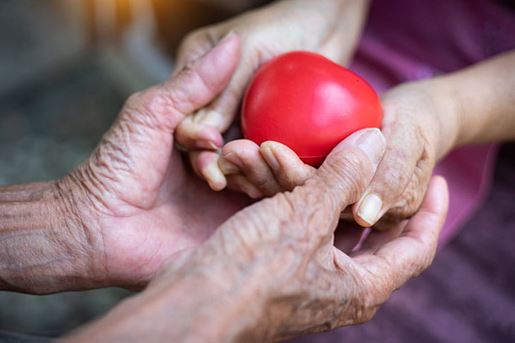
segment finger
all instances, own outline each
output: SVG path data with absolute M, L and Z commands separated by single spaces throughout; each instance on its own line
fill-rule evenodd
M 175 70 L 179 71 L 192 61 L 194 61 L 200 57 L 204 55 L 216 45 L 216 42 L 211 39 L 211 37 L 206 29 L 200 29 L 191 33 L 184 39 L 179 48 L 176 61 Z
M 246 176 L 239 174 L 235 174 L 227 176 L 227 188 L 234 191 L 239 192 L 246 194 L 253 199 L 258 199 L 264 197 L 264 194 L 255 186 L 250 182 L 248 180 Z
M 303 212 L 300 218 L 309 218 L 308 222 L 316 224 L 316 226 L 308 225 L 304 228 L 311 231 L 309 235 L 313 237 L 310 243 L 317 244 L 316 239 L 320 238 L 327 239 L 331 237 L 342 211 L 349 205 L 357 201 L 371 180 L 382 157 L 385 149 L 385 142 L 382 133 L 377 129 L 364 129 L 353 134 L 338 145 L 329 155 L 313 177 L 306 181 L 305 185 L 296 188 L 288 198 L 291 207 L 301 206 Z
M 219 166 L 223 168 L 225 163 L 227 162 L 239 169 L 241 174 L 245 175 L 250 183 L 260 190 L 264 195 L 269 196 L 274 195 L 282 190 L 270 168 L 261 155 L 259 150 L 259 146 L 253 142 L 249 140 L 240 139 L 227 143 L 222 150 Z
M 195 116 L 191 115 L 185 118 L 177 127 L 175 134 L 175 139 L 182 147 L 188 151 L 198 150 L 202 149 L 209 150 L 216 150 L 222 147 L 224 141 L 220 132 L 211 126 L 195 123 Z
M 255 69 L 249 61 L 242 61 L 233 76 L 226 89 L 210 104 L 203 111 L 201 120 L 198 121 L 203 124 L 212 126 L 216 128 L 221 132 L 225 132 L 233 121 L 238 112 L 239 106 L 246 88 L 247 84 L 251 77 Z
M 190 162 L 195 172 L 202 178 L 206 180 L 211 189 L 215 191 L 220 191 L 224 189 L 227 185 L 227 181 L 225 176 L 220 170 L 218 166 L 218 161 L 219 157 L 218 153 L 209 151 L 195 151 L 190 153 L 189 154 Z
M 407 187 L 414 174 L 418 173 L 416 180 L 421 180 L 422 184 L 412 188 L 418 190 L 426 186 L 430 176 L 430 171 L 424 164 L 424 158 L 429 159 L 417 130 L 405 124 L 394 124 L 394 127 L 388 127 L 384 130 L 388 145 L 383 159 L 378 168 L 377 172 L 362 198 L 353 208 L 354 216 L 356 222 L 365 227 L 373 226 L 382 216 L 386 212 L 396 204 L 400 198 L 402 198 Z M 405 201 L 412 203 L 417 202 L 411 198 L 417 195 L 411 193 Z M 421 198 L 416 205 L 420 205 L 422 198 Z M 410 145 L 405 143 L 410 141 Z
M 426 167 L 416 167 L 415 171 L 405 190 L 393 207 L 383 209 L 384 214 L 380 214 L 380 218 L 374 225 L 374 231 L 387 231 L 396 228 L 402 221 L 407 219 L 415 213 L 421 205 L 430 180 L 432 173 L 431 169 L 429 165 Z
M 338 216 L 348 205 L 357 201 L 371 180 L 383 156 L 386 146 L 382 133 L 377 129 L 366 129 L 357 132 L 346 139 L 335 148 L 312 178 L 306 182 L 306 189 L 320 193 L 325 194 L 328 199 L 335 200 L 338 208 Z
M 333 232 L 336 227 L 342 209 L 352 202 L 356 201 L 369 183 L 385 150 L 385 142 L 381 132 L 376 129 L 366 129 L 355 133 L 343 141 L 334 149 L 314 176 L 307 181 L 305 185 L 298 187 L 292 192 L 281 193 L 272 198 L 263 200 L 241 211 L 225 223 L 219 230 L 221 236 L 238 232 L 240 239 L 245 241 L 245 247 L 276 239 L 282 235 L 289 237 L 285 245 L 289 246 L 294 242 L 298 244 L 297 248 L 309 254 L 318 254 L 322 245 L 332 243 Z M 243 233 L 241 227 L 246 227 Z M 240 247 L 236 243 L 235 248 Z
M 235 71 L 229 83 L 224 91 L 206 107 L 194 114 L 193 123 L 199 126 L 208 126 L 214 128 L 223 134 L 230 126 L 233 122 L 235 117 L 238 112 L 239 106 L 246 88 L 247 84 L 251 77 L 257 66 L 257 62 L 250 58 L 246 58 L 241 60 L 238 67 Z M 189 128 L 191 131 L 196 129 Z
M 141 194 L 148 194 L 156 190 L 161 186 L 162 178 L 168 168 L 173 147 L 173 133 L 177 125 L 186 115 L 211 102 L 225 87 L 236 67 L 239 57 L 239 38 L 234 35 L 228 38 L 166 82 L 135 94 L 129 98 L 116 122 L 104 136 L 102 142 L 88 162 L 95 171 L 105 169 L 105 161 L 112 161 L 110 173 L 134 186 L 124 190 L 127 199 L 141 198 Z M 153 181 L 144 184 L 140 182 L 142 178 Z M 113 152 L 116 152 L 117 158 L 113 160 Z
M 210 150 L 215 150 L 223 146 L 223 138 L 219 130 L 209 125 L 198 123 L 199 116 L 193 114 L 184 119 L 177 127 L 175 133 L 175 138 L 180 145 L 186 150 L 190 151 L 203 149 Z M 191 34 L 184 40 L 179 49 L 177 60 L 176 70 L 180 70 L 193 61 L 205 54 L 216 45 L 206 29 L 202 29 Z M 229 37 L 231 34 L 225 36 Z
M 211 102 L 225 87 L 229 81 L 237 65 L 239 59 L 240 49 L 239 38 L 234 34 L 228 36 L 217 44 L 213 49 L 199 59 L 187 65 L 176 75 L 160 86 L 161 96 L 166 102 L 155 102 L 148 104 L 148 110 L 157 115 L 161 112 L 167 112 L 171 110 L 180 115 L 175 120 L 174 128 L 184 116 L 190 114 Z
M 314 175 L 316 169 L 302 162 L 295 152 L 285 145 L 277 142 L 267 141 L 260 145 L 260 153 L 271 169 L 277 181 L 283 190 L 291 190 L 297 186 L 304 184 L 307 179 Z
M 423 204 L 420 210 L 408 223 L 400 237 L 382 246 L 373 255 L 360 255 L 354 259 L 373 275 L 376 282 L 371 286 L 377 289 L 384 289 L 390 291 L 383 294 L 386 296 L 402 285 L 409 279 L 419 274 L 431 264 L 435 254 L 439 235 L 444 223 L 448 208 L 448 190 L 446 181 L 441 177 L 434 177 L 431 182 Z M 386 284 L 376 284 L 382 281 Z

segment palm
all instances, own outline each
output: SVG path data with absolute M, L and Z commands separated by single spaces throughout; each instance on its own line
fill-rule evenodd
M 87 234 L 99 234 L 103 245 L 101 253 L 105 266 L 105 272 L 120 285 L 144 285 L 153 275 L 164 261 L 178 251 L 197 246 L 207 238 L 228 217 L 245 205 L 245 199 L 232 193 L 214 193 L 190 171 L 186 170 L 179 153 L 174 149 L 173 136 L 176 127 L 183 118 L 211 102 L 226 86 L 237 65 L 239 58 L 239 38 L 234 35 L 225 39 L 210 51 L 165 83 L 135 94 L 128 100 L 117 120 L 105 136 L 95 152 L 83 167 L 79 169 L 77 178 L 85 177 L 89 182 L 86 188 L 94 204 L 95 216 L 98 220 L 98 230 Z
M 102 228 L 106 250 L 106 264 L 110 272 L 127 274 L 132 279 L 136 277 L 146 280 L 158 269 L 162 262 L 178 251 L 197 246 L 207 239 L 216 229 L 220 224 L 248 203 L 249 200 L 241 195 L 229 192 L 214 192 L 203 182 L 190 171 L 186 169 L 179 153 L 174 149 L 165 173 L 161 174 L 158 180 L 141 179 L 141 183 L 152 183 L 157 182 L 161 184 L 157 191 L 146 196 L 154 199 L 153 205 L 144 210 L 136 204 L 130 205 L 131 209 L 125 209 L 126 216 L 108 216 L 104 218 Z M 122 278 L 126 275 L 118 275 Z

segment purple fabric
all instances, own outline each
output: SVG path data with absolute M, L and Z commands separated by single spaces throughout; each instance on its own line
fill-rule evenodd
M 352 68 L 367 79 L 381 93 L 402 82 L 427 78 L 461 69 L 499 53 L 515 48 L 515 12 L 495 1 L 483 0 L 440 0 L 424 1 L 402 0 L 375 0 L 372 5 L 368 23 Z M 496 151 L 494 144 L 485 146 L 465 147 L 453 152 L 436 167 L 435 174 L 444 176 L 450 184 L 450 205 L 449 214 L 441 238 L 441 247 L 458 233 L 459 229 L 481 202 L 488 188 Z

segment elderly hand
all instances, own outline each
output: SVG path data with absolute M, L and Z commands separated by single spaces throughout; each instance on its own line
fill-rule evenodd
M 94 259 L 98 274 L 109 285 L 127 286 L 131 287 L 145 285 L 164 261 L 178 251 L 198 245 L 210 236 L 217 226 L 246 203 L 242 198 L 227 193 L 219 194 L 214 193 L 186 169 L 179 153 L 173 147 L 173 136 L 175 128 L 184 117 L 211 102 L 216 95 L 224 89 L 234 70 L 239 57 L 239 37 L 231 35 L 196 60 L 191 62 L 179 73 L 167 82 L 136 94 L 130 97 L 112 128 L 107 132 L 96 150 L 86 162 L 57 184 L 70 210 L 75 213 L 88 240 L 90 253 Z
M 271 59 L 283 53 L 295 50 L 308 50 L 318 52 L 340 63 L 345 63 L 353 54 L 355 45 L 361 30 L 363 18 L 367 8 L 367 1 L 343 0 L 282 0 L 263 8 L 245 14 L 223 23 L 195 31 L 186 38 L 180 49 L 178 60 L 179 69 L 189 61 L 204 53 L 226 35 L 235 32 L 241 37 L 242 45 L 241 59 L 228 86 L 213 102 L 182 122 L 176 132 L 176 140 L 184 149 L 191 151 L 190 157 L 193 168 L 199 175 L 207 180 L 212 189 L 221 190 L 227 186 L 232 189 L 245 192 L 255 198 L 262 194 L 273 195 L 281 188 L 268 167 L 265 177 L 271 180 L 261 187 L 254 186 L 264 175 L 255 175 L 250 168 L 245 167 L 245 161 L 267 167 L 259 156 L 259 147 L 249 141 L 236 141 L 224 148 L 224 155 L 234 155 L 234 160 L 238 160 L 241 151 L 243 162 L 237 164 L 226 161 L 225 166 L 219 167 L 217 150 L 223 146 L 222 134 L 230 127 L 238 113 L 240 103 L 247 84 L 257 68 Z
M 371 180 L 385 150 L 384 139 L 378 130 L 368 129 L 354 134 L 338 146 L 310 180 L 290 193 L 282 193 L 246 208 L 225 222 L 209 240 L 197 249 L 179 253 L 143 293 L 123 303 L 103 319 L 72 337 L 76 341 L 148 340 L 153 341 L 259 341 L 278 340 L 302 334 L 328 330 L 369 320 L 390 294 L 412 277 L 417 275 L 429 266 L 435 253 L 438 236 L 446 215 L 448 196 L 445 181 L 437 176 L 432 182 L 421 210 L 410 220 L 399 223 L 393 231 L 371 233 L 360 247 L 347 254 L 334 245 L 336 228 L 341 211 L 358 200 Z

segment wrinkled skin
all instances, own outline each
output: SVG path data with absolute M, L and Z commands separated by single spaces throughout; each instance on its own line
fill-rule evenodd
M 341 212 L 357 201 L 370 183 L 386 150 L 385 138 L 378 129 L 361 130 L 339 144 L 323 165 L 304 185 L 241 209 L 246 205 L 245 201 L 228 193 L 215 193 L 186 169 L 173 145 L 173 132 L 184 116 L 207 104 L 224 88 L 233 72 L 239 55 L 239 37 L 231 34 L 204 56 L 192 63 L 167 82 L 132 96 L 91 157 L 81 166 L 55 185 L 63 201 L 63 214 L 75 224 L 66 226 L 66 230 L 81 229 L 71 236 L 77 239 L 86 238 L 82 245 L 97 267 L 94 286 L 117 285 L 136 288 L 152 282 L 143 292 L 125 301 L 103 318 L 78 332 L 70 338 L 74 341 L 252 341 L 275 340 L 362 322 L 369 319 L 394 290 L 429 266 L 435 253 L 438 235 L 445 219 L 448 197 L 445 182 L 440 178 L 434 179 L 421 210 L 411 220 L 402 222 L 388 232 L 373 232 L 358 246 L 363 231 L 341 230 L 335 234 Z
M 224 87 L 234 70 L 239 54 L 239 38 L 232 35 L 199 60 L 193 62 L 170 81 L 133 95 L 127 102 L 113 126 L 105 135 L 96 150 L 86 162 L 57 184 L 69 210 L 75 213 L 77 223 L 73 226 L 85 231 L 75 236 L 88 237 L 88 253 L 94 261 L 100 282 L 109 285 L 138 287 L 146 284 L 163 262 L 178 251 L 197 246 L 210 236 L 220 223 L 249 202 L 240 196 L 226 192 L 215 194 L 186 168 L 179 153 L 173 148 L 173 132 L 176 126 L 184 117 L 212 100 Z
M 210 52 L 165 83 L 131 97 L 113 126 L 90 159 L 58 184 L 59 189 L 80 222 L 99 263 L 99 274 L 104 271 L 109 285 L 140 286 L 153 279 L 146 290 L 124 302 L 105 317 L 71 336 L 74 341 L 166 340 L 177 341 L 252 341 L 275 340 L 362 322 L 369 319 L 394 290 L 429 266 L 435 254 L 438 236 L 446 215 L 448 197 L 445 182 L 440 177 L 434 180 L 421 211 L 409 221 L 404 221 L 388 232 L 373 232 L 358 246 L 363 231 L 343 230 L 335 234 L 341 212 L 359 199 L 374 175 L 387 147 L 383 136 L 376 128 L 357 132 L 339 145 L 319 170 L 303 185 L 290 192 L 278 194 L 237 212 L 246 203 L 226 193 L 215 193 L 186 170 L 173 146 L 173 130 L 185 115 L 211 101 L 227 82 L 238 58 L 239 38 L 232 34 Z
M 435 254 L 438 236 L 444 221 L 448 202 L 448 196 L 445 181 L 438 177 L 432 182 L 424 204 L 418 214 L 387 232 L 373 232 L 361 246 L 346 254 L 333 244 L 336 228 L 341 211 L 359 198 L 372 178 L 385 149 L 384 139 L 378 131 L 364 130 L 353 135 L 338 146 L 318 172 L 302 186 L 289 193 L 282 193 L 259 202 L 239 212 L 222 225 L 211 238 L 197 249 L 181 252 L 163 270 L 143 293 L 123 303 L 103 319 L 71 337 L 74 341 L 148 340 L 155 341 L 165 340 L 190 342 L 203 341 L 229 341 L 256 342 L 277 340 L 368 321 L 394 290 L 429 266 Z
M 354 216 L 361 225 L 366 226 L 374 225 L 380 219 L 376 227 L 381 228 L 389 228 L 398 221 L 413 216 L 421 205 L 437 161 L 443 157 L 455 146 L 458 133 L 459 124 L 456 114 L 456 106 L 446 95 L 438 96 L 431 89 L 435 87 L 430 80 L 405 84 L 391 90 L 384 95 L 382 100 L 384 115 L 382 130 L 387 141 L 387 150 L 374 178 L 368 187 L 366 193 L 379 195 L 382 201 L 382 208 L 375 218 L 369 218 L 365 220 L 358 215 L 359 207 L 364 199 L 354 206 Z

